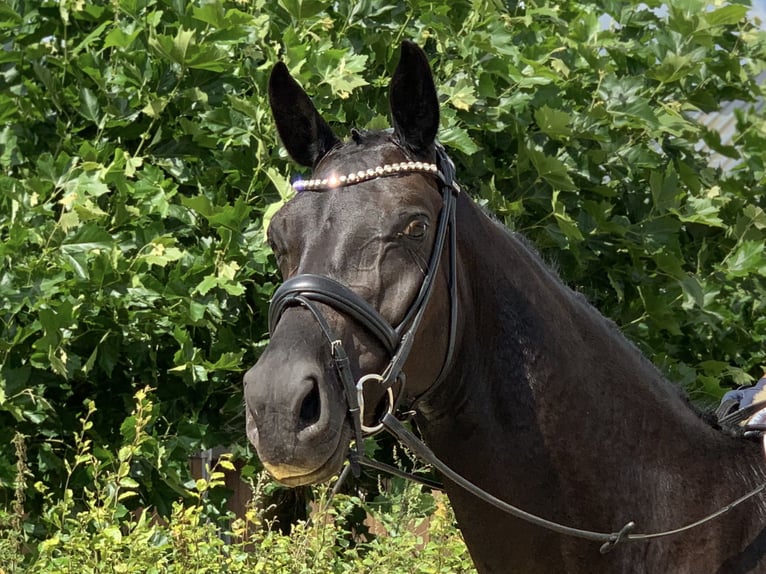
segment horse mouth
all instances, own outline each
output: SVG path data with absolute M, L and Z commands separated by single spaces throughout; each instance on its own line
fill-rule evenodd
M 281 484 L 289 487 L 293 487 L 317 484 L 328 480 L 337 474 L 341 467 L 346 454 L 346 448 L 338 448 L 324 464 L 312 470 L 307 469 L 287 464 L 282 464 L 272 465 L 262 460 L 264 467 L 275 480 Z
M 251 443 L 255 446 L 265 470 L 279 483 L 289 487 L 293 487 L 316 484 L 326 481 L 339 473 L 347 455 L 351 433 L 349 428 L 344 424 L 334 435 L 335 439 L 330 448 L 321 450 L 329 453 L 326 457 L 317 459 L 319 454 L 315 448 L 311 450 L 311 460 L 301 461 L 296 459 L 278 462 L 269 460 L 261 454 L 260 437 L 252 416 L 247 410 L 247 435 Z

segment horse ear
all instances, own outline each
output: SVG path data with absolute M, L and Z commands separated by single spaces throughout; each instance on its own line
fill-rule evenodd
M 301 165 L 312 167 L 338 142 L 330 127 L 319 114 L 308 96 L 298 83 L 293 79 L 284 63 L 279 61 L 274 67 L 270 76 L 268 89 L 270 105 L 279 135 L 290 156 Z
M 401 57 L 391 81 L 389 98 L 394 130 L 403 145 L 415 152 L 424 152 L 433 144 L 439 125 L 439 104 L 431 70 L 426 56 L 422 49 L 412 42 L 404 41 L 401 46 Z

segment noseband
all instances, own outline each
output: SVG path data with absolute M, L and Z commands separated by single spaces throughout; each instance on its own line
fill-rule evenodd
M 436 164 L 411 161 L 385 165 L 345 175 L 299 181 L 293 185 L 297 191 L 321 192 L 357 184 L 375 179 L 415 174 L 422 174 L 437 179 L 442 202 L 435 239 L 425 276 L 418 292 L 401 322 L 394 327 L 367 301 L 347 286 L 327 276 L 308 274 L 297 275 L 284 282 L 275 293 L 269 309 L 269 331 L 273 334 L 279 320 L 288 307 L 299 305 L 309 310 L 316 320 L 331 346 L 332 357 L 343 386 L 349 414 L 354 429 L 357 455 L 363 456 L 363 437 L 383 430 L 382 423 L 372 426 L 364 425 L 364 388 L 369 383 L 378 384 L 386 393 L 387 400 L 386 413 L 393 413 L 406 381 L 403 369 L 434 288 L 445 245 L 449 241 L 449 269 L 450 319 L 447 352 L 435 385 L 443 379 L 452 360 L 457 322 L 455 207 L 460 188 L 455 179 L 455 167 L 442 146 L 436 143 Z M 368 373 L 355 382 L 352 377 L 348 357 L 341 341 L 334 333 L 317 303 L 329 306 L 357 322 L 373 335 L 389 355 L 390 360 L 381 373 Z M 393 386 L 399 382 L 399 397 L 394 397 Z

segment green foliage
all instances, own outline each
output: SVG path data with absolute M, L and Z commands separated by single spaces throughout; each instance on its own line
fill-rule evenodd
M 2 302 L 0 348 L 0 443 L 9 444 L 14 427 L 30 437 L 30 462 L 38 479 L 60 485 L 66 450 L 86 398 L 101 404 L 89 433 L 102 445 L 114 444 L 135 388 L 155 386 L 159 410 L 152 424 L 163 438 L 163 456 L 177 464 L 163 469 L 151 465 L 138 479 L 144 484 L 143 501 L 169 511 L 166 501 L 180 488 L 189 453 L 194 449 L 234 442 L 242 437 L 241 366 L 254 361 L 265 335 L 265 311 L 273 286 L 273 265 L 264 244 L 259 213 L 277 196 L 264 172 L 275 144 L 261 90 L 264 83 L 264 38 L 269 34 L 270 18 L 254 4 L 249 13 L 213 4 L 181 6 L 154 2 L 86 3 L 3 4 L 2 25 L 13 39 L 3 58 L 4 76 L 0 105 L 5 115 L 0 137 L 0 236 L 0 298 Z M 12 484 L 12 467 L 0 464 L 0 485 Z
M 244 452 L 241 375 L 265 346 L 267 304 L 278 278 L 262 230 L 289 194 L 289 165 L 281 153 L 266 102 L 265 86 L 271 66 L 281 57 L 334 126 L 386 127 L 385 90 L 403 38 L 415 39 L 430 55 L 443 105 L 440 137 L 455 158 L 461 183 L 511 227 L 526 234 L 569 284 L 583 292 L 674 379 L 687 384 L 696 396 L 716 398 L 723 384 L 747 383 L 765 367 L 766 124 L 763 109 L 750 105 L 764 93 L 756 79 L 766 64 L 766 38 L 745 19 L 746 5 L 697 0 L 577 2 L 573 1 L 423 0 L 383 4 L 369 0 L 192 1 L 138 0 L 108 2 L 0 0 L 0 281 L 0 488 L 8 505 L 24 485 L 32 523 L 51 503 L 48 497 L 90 492 L 95 464 L 120 466 L 124 455 L 134 461 L 121 474 L 125 508 L 150 505 L 169 515 L 173 499 L 188 497 L 186 458 L 195 449 L 231 443 Z M 732 99 L 741 99 L 733 142 L 727 143 L 695 119 Z M 147 386 L 156 389 L 144 422 L 147 440 L 122 453 L 138 420 L 121 425 L 132 408 L 134 392 Z M 708 149 L 738 161 L 727 174 L 709 165 Z M 27 438 L 23 473 L 12 440 L 19 433 Z
M 130 513 L 124 502 L 138 495 L 138 483 L 129 478 L 129 467 L 155 454 L 145 446 L 155 441 L 147 431 L 154 408 L 147 389 L 136 392 L 134 410 L 123 424 L 126 432 L 117 459 L 104 462 L 87 436 L 98 409 L 90 402 L 88 414 L 81 419 L 72 456 L 64 460 L 71 479 L 79 467 L 91 477 L 80 498 L 69 488 L 60 498 L 38 482 L 45 498 L 42 520 L 46 526 L 46 535 L 23 551 L 24 541 L 12 523 L 23 520 L 23 504 L 9 516 L 0 515 L 0 555 L 3 559 L 2 574 L 125 573 L 167 574 L 192 572 L 199 573 L 355 573 L 364 572 L 468 573 L 475 572 L 444 495 L 433 496 L 408 483 L 386 500 L 385 512 L 359 498 L 339 495 L 327 504 L 327 487 L 319 490 L 318 508 L 310 522 L 296 523 L 290 536 L 282 534 L 263 518 L 267 509 L 257 494 L 245 518 L 232 521 L 232 516 L 215 516 L 211 501 L 225 486 L 223 470 L 235 469 L 226 457 L 209 471 L 209 477 L 187 484 L 186 498 L 191 504 L 175 503 L 166 521 L 144 508 Z M 368 520 L 378 525 L 378 536 L 361 538 L 354 534 L 349 517 L 359 506 L 369 509 Z M 258 494 L 266 488 L 265 474 L 256 488 Z

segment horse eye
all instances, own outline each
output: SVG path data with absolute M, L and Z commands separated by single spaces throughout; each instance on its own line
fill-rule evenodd
M 417 218 L 410 222 L 404 230 L 404 234 L 408 237 L 415 239 L 422 239 L 426 235 L 428 228 L 428 223 L 425 219 Z

